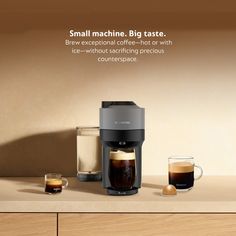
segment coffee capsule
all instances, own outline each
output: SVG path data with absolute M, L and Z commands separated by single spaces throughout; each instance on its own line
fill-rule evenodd
M 169 196 L 173 196 L 177 194 L 177 190 L 176 190 L 175 186 L 171 185 L 167 185 L 163 187 L 162 191 L 162 195 Z

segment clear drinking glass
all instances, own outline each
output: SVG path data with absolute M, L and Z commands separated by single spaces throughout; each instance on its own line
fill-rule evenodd
M 101 154 L 101 146 L 99 134 L 99 127 L 77 127 L 77 175 L 80 181 L 100 181 L 101 179 L 101 163 L 102 159 Z
M 132 189 L 132 188 L 134 184 L 136 175 L 135 160 L 135 154 L 134 149 L 131 148 L 127 149 L 119 149 L 113 150 L 110 152 L 109 165 L 109 177 L 112 188 L 116 190 L 124 191 Z
M 195 164 L 194 159 L 193 157 L 181 156 L 173 156 L 168 159 L 169 168 L 169 184 L 174 185 L 178 191 L 187 191 L 191 189 L 194 185 L 194 180 L 197 180 L 201 178 L 203 174 L 203 171 L 201 167 Z M 194 173 L 194 169 L 198 168 L 200 172 L 198 176 Z

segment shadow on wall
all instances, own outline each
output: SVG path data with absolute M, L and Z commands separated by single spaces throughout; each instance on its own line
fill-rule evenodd
M 15 140 L 2 145 L 0 143 L 0 176 L 14 176 L 12 177 L 21 176 L 42 176 L 46 173 L 51 172 L 57 172 L 61 173 L 65 176 L 76 176 L 76 130 L 65 130 L 56 132 L 36 134 L 18 139 Z

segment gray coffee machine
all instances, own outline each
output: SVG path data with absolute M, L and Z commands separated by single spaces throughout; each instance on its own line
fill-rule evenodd
M 144 108 L 140 108 L 133 101 L 103 101 L 100 110 L 100 137 L 102 145 L 102 179 L 103 187 L 107 189 L 107 193 L 111 195 L 131 195 L 137 193 L 139 188 L 141 187 L 141 180 L 142 150 L 142 146 L 144 139 Z

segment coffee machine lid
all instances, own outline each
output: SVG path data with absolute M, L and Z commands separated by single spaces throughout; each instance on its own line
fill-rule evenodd
M 144 129 L 144 108 L 141 108 L 136 105 L 133 101 L 103 101 L 102 104 L 102 108 L 100 108 L 100 129 L 119 130 L 127 130 Z
M 108 108 L 112 106 L 125 106 L 129 105 L 130 107 L 131 105 L 138 106 L 132 101 L 102 101 L 102 108 Z

